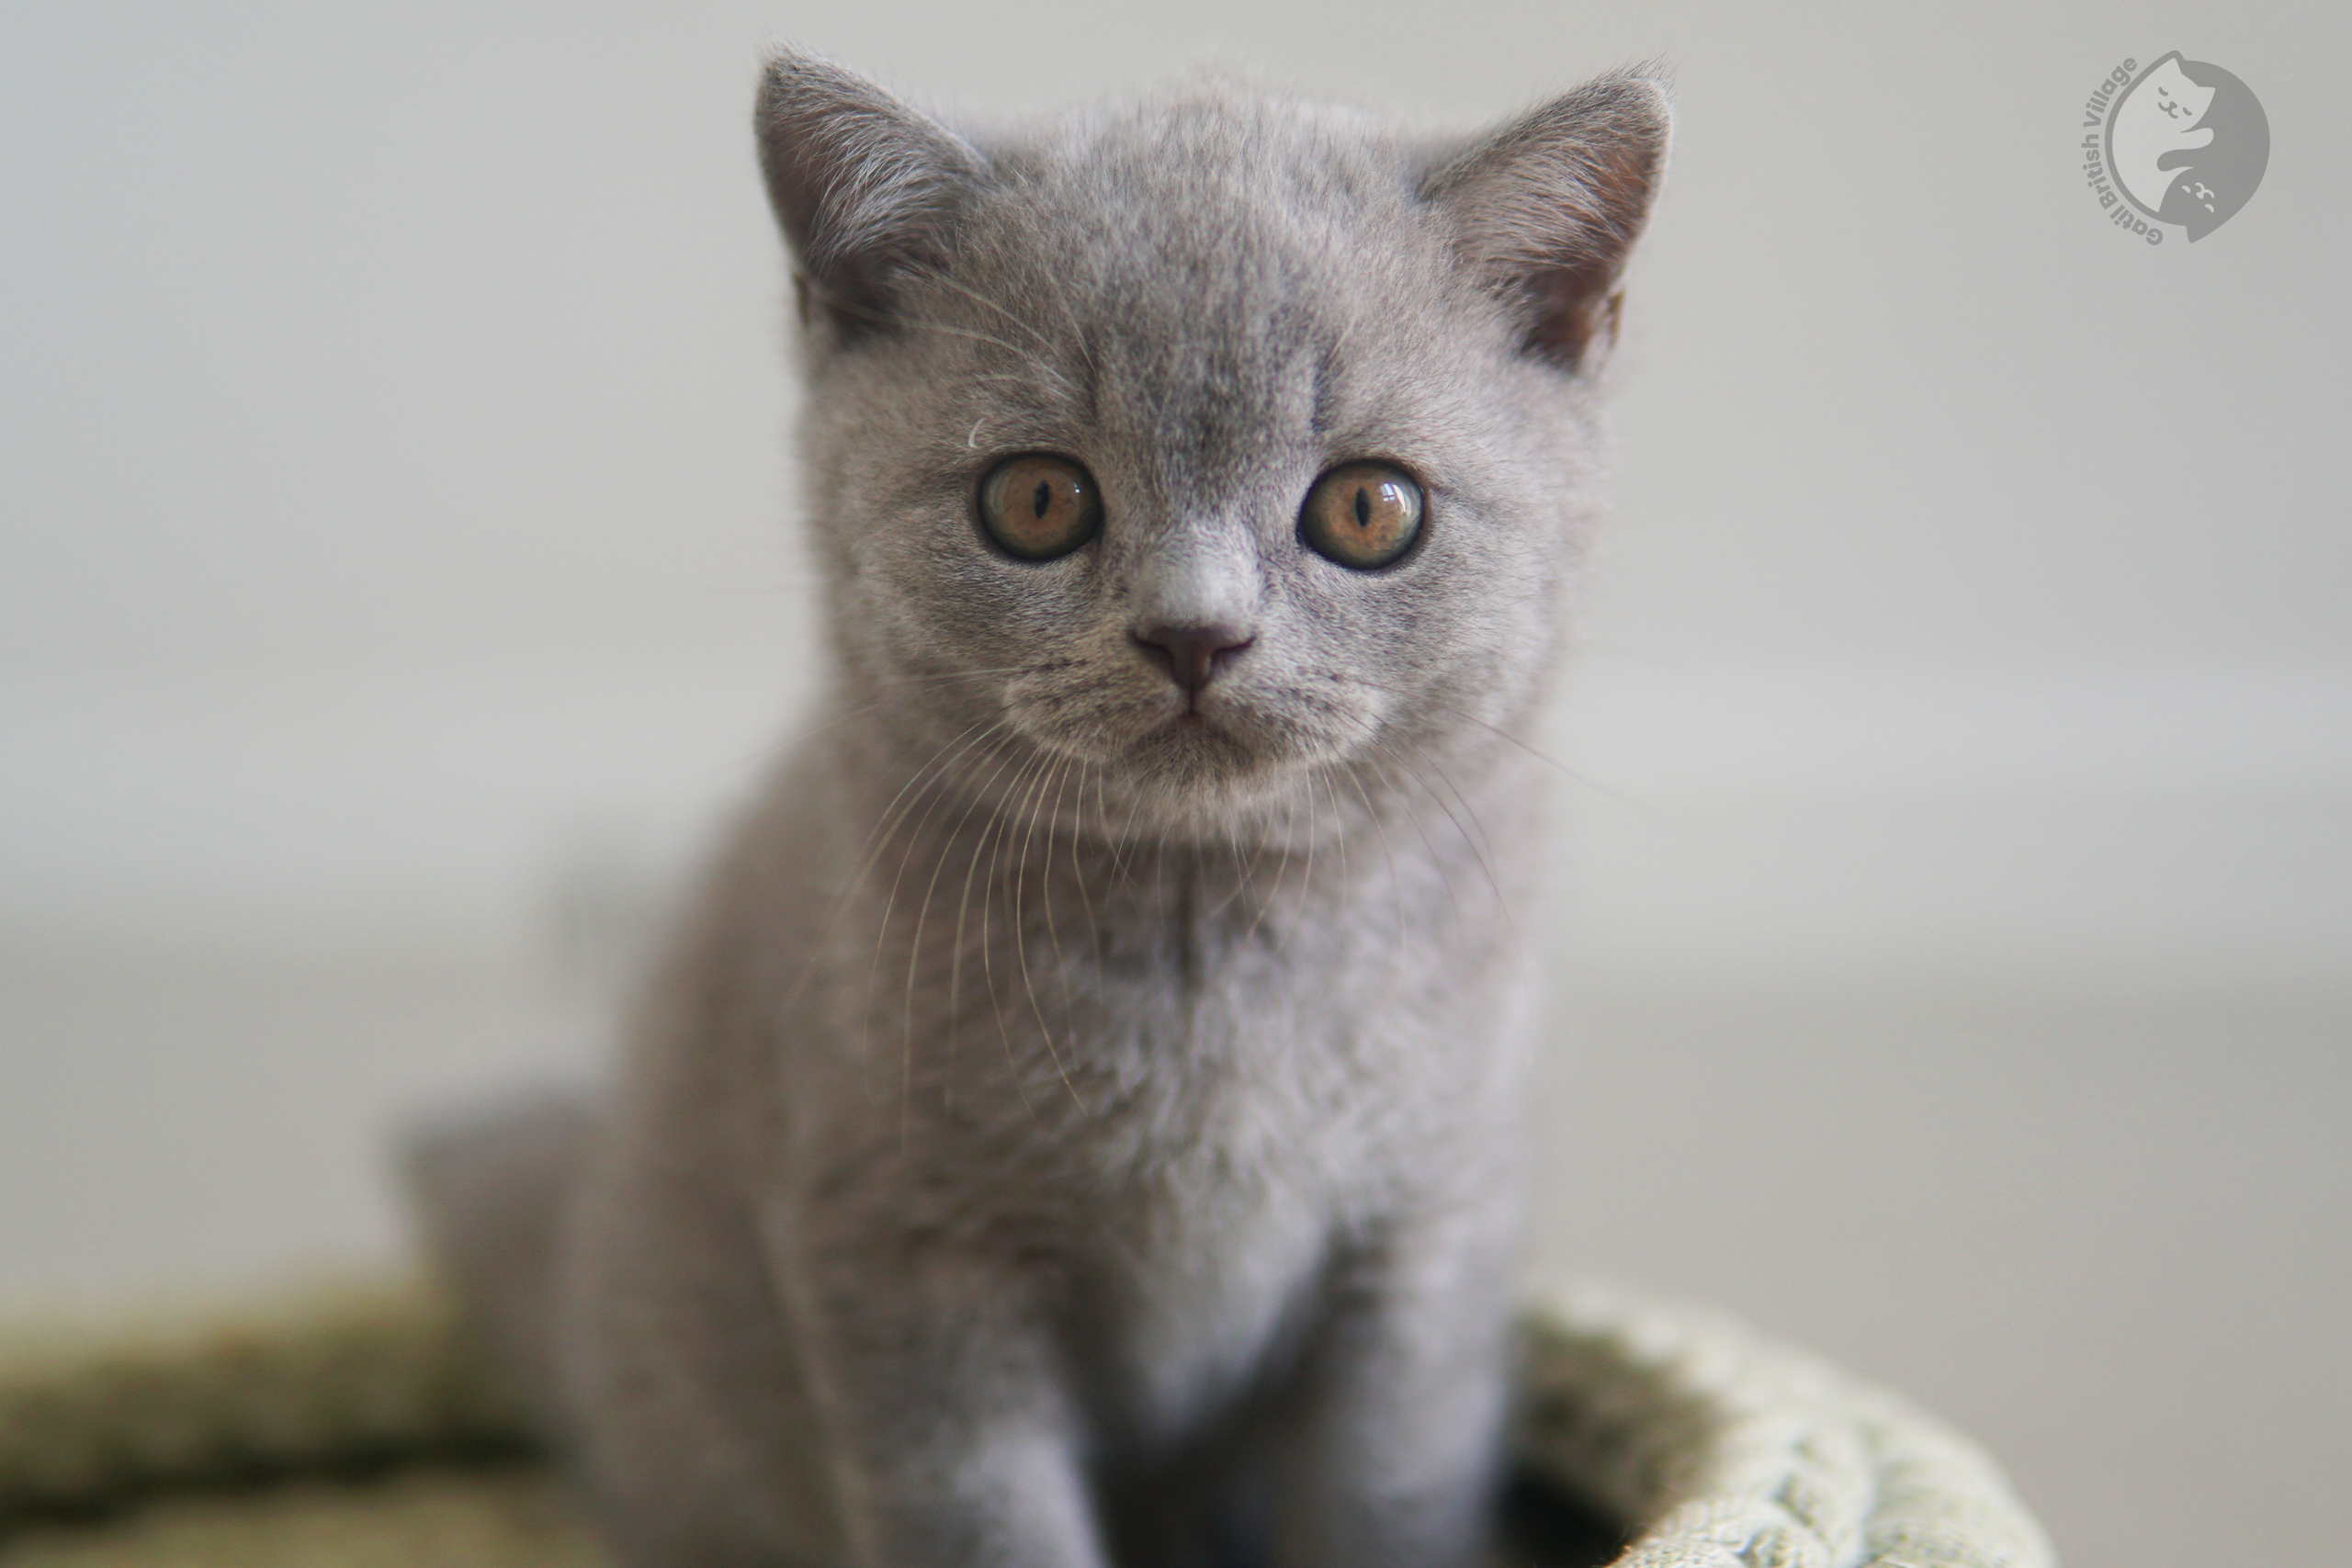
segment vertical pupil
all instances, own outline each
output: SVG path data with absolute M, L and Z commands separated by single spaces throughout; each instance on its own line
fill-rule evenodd
M 1371 506 L 1367 491 L 1360 485 L 1355 491 L 1353 505 L 1354 516 L 1359 527 L 1368 527 L 1371 514 Z
M 1036 486 L 1033 497 L 1033 509 L 1035 517 L 1041 521 L 1046 515 L 1051 502 L 1050 481 L 1041 479 Z

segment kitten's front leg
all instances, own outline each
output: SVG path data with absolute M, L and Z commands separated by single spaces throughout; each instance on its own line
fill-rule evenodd
M 826 1432 L 839 1516 L 854 1562 L 865 1568 L 1104 1568 L 1098 1521 L 1080 1456 L 1078 1420 L 1046 1330 L 1024 1299 L 1029 1292 L 1001 1266 L 969 1257 L 933 1256 L 910 1262 L 903 1245 L 890 1245 L 824 1271 L 826 1278 L 800 1304 L 806 1364 Z
M 1279 1568 L 1460 1568 L 1475 1559 L 1485 1538 L 1498 1478 L 1504 1404 L 1508 1253 L 1488 1216 L 1463 1214 L 1391 1238 L 1351 1271 L 1310 1359 L 1284 1454 L 1275 1547 Z

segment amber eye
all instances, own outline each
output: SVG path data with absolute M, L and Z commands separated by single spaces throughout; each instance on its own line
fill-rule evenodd
M 1064 458 L 1026 454 L 1005 460 L 989 472 L 979 488 L 980 517 L 990 537 L 1007 552 L 1023 559 L 1046 560 L 1069 553 L 1092 538 L 1102 525 L 1102 506 L 1092 478 L 1081 466 Z
M 1378 462 L 1357 462 L 1339 466 L 1322 476 L 1308 494 L 1301 516 L 1301 533 L 1309 547 L 1338 564 L 1358 570 L 1373 570 L 1396 560 L 1412 544 L 1423 522 L 1424 500 L 1419 485 L 1400 469 Z

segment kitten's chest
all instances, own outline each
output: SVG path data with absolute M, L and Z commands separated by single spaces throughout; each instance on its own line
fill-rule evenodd
M 865 1002 L 834 1038 L 842 1058 L 864 1065 L 864 1093 L 826 1098 L 806 1124 L 816 1141 L 869 1151 L 893 1222 L 930 1235 L 975 1236 L 995 1256 L 1039 1259 L 1037 1290 L 1064 1305 L 1069 1332 L 1107 1400 L 1141 1440 L 1180 1432 L 1272 1371 L 1319 1312 L 1321 1286 L 1348 1248 L 1493 1130 L 1496 1071 L 1509 1061 L 1506 966 L 1487 924 L 1417 889 L 1410 863 L 1293 859 L 1095 868 L 1069 855 L 1029 862 L 1017 883 L 975 890 L 906 927 L 905 943 L 865 934 L 831 972 Z
M 1129 1118 L 1106 1118 L 1089 1154 L 1093 1195 L 1067 1234 L 1073 1258 L 1072 1335 L 1095 1364 L 1106 1397 L 1138 1438 L 1149 1442 L 1196 1428 L 1204 1414 L 1265 1379 L 1317 1314 L 1330 1260 L 1385 1198 L 1392 1162 L 1367 1143 L 1363 1120 L 1349 1093 L 1300 1094 L 1297 1077 L 1279 1088 L 1268 1080 L 1290 1075 L 1263 1071 L 1218 1082 L 1161 1086 L 1167 1099 L 1138 1098 Z M 1304 1115 L 1308 1100 L 1323 1099 L 1329 1116 Z
M 1098 1247 L 1083 1320 L 1071 1333 L 1091 1362 L 1106 1405 L 1119 1413 L 1121 1424 L 1148 1444 L 1198 1429 L 1205 1416 L 1243 1397 L 1275 1373 L 1321 1310 L 1321 1289 L 1334 1239 L 1333 1207 L 1317 1193 L 1204 1186 L 1181 1198 L 1173 1192 L 1130 1218 L 1121 1232 Z
M 925 1129 L 1001 1179 L 1008 1201 L 1073 1210 L 1072 1222 L 1209 1289 L 1216 1255 L 1263 1229 L 1271 1247 L 1295 1251 L 1306 1213 L 1329 1226 L 1381 1202 L 1436 1144 L 1459 1136 L 1502 1059 L 1523 977 L 1509 954 L 1500 907 L 1455 898 L 1436 871 L 1419 888 L 1402 855 L 1374 870 L 1342 861 L 1201 856 L 1179 866 L 1092 863 L 1073 853 L 1025 865 L 1017 878 L 913 920 L 904 942 L 859 934 L 832 974 L 858 1001 L 832 1038 L 866 1076 L 869 1101 L 888 1106 L 919 1147 Z
M 1263 964 L 1222 947 L 1211 934 L 1191 985 L 1131 992 L 1113 979 L 1095 1001 L 1102 1034 L 1073 1042 L 1073 1081 L 1095 1097 L 1073 1153 L 1080 1179 L 1063 1189 L 1087 1193 L 1067 1234 L 1082 1260 L 1084 1334 L 1093 1336 L 1103 1375 L 1138 1435 L 1148 1439 L 1197 1429 L 1204 1415 L 1276 1375 L 1321 1314 L 1333 1268 L 1422 1187 L 1422 1177 L 1474 1128 L 1446 1085 L 1487 1073 L 1498 1045 L 1461 1017 L 1451 1041 L 1426 1010 L 1391 989 L 1336 984 L 1329 964 L 1283 964 L 1278 950 Z

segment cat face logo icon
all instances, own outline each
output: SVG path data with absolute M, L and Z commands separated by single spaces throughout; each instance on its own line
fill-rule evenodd
M 2249 88 L 2236 75 L 2217 66 L 2186 60 L 2176 51 L 2143 70 L 2116 96 L 2105 122 L 2106 165 L 2127 199 L 2149 218 L 2185 228 L 2189 242 L 2200 239 L 2234 215 L 2254 194 L 2267 168 L 2270 135 L 2266 113 Z

